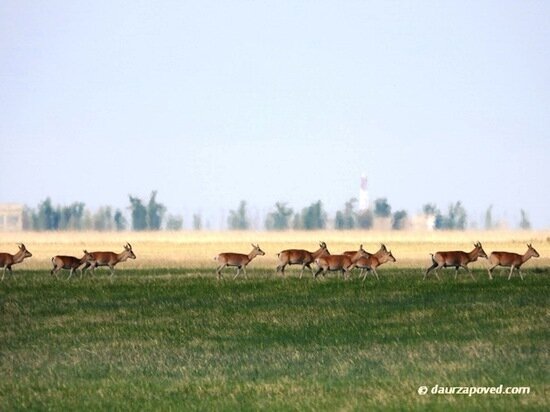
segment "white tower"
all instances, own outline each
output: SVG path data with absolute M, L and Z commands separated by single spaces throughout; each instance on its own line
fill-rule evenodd
M 366 211 L 368 208 L 368 200 L 367 182 L 367 178 L 365 174 L 364 173 L 361 177 L 361 181 L 359 195 L 359 211 Z

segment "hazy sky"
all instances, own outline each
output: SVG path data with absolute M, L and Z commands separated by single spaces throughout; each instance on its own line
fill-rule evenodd
M 404 209 L 415 215 L 429 201 L 446 211 L 449 204 L 461 199 L 472 220 L 481 224 L 486 207 L 494 204 L 493 215 L 517 227 L 521 207 L 527 211 L 534 227 L 550 228 L 550 192 L 548 188 L 550 139 L 550 2 L 546 1 L 144 1 L 47 1 L 3 0 L 0 4 L 0 136 L 1 148 L 0 202 L 23 202 L 33 207 L 50 195 L 55 205 L 83 201 L 92 210 L 104 204 L 126 209 L 129 194 L 147 199 L 153 189 L 172 214 L 183 214 L 188 227 L 193 213 L 201 212 L 213 227 L 243 199 L 258 213 L 267 213 L 276 201 L 285 201 L 297 211 L 320 199 L 331 215 L 352 197 L 357 197 L 361 173 L 368 175 L 370 199 L 386 196 L 393 210 Z

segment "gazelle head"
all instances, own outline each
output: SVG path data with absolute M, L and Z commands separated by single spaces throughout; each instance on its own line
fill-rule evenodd
M 540 257 L 539 253 L 538 253 L 532 245 L 533 244 L 527 244 L 528 250 L 528 254 L 533 257 Z
M 20 250 L 21 253 L 23 253 L 23 258 L 32 257 L 32 256 L 31 252 L 28 251 L 23 243 L 19 243 L 18 246 Z
M 132 250 L 132 246 L 127 242 L 126 246 L 125 244 L 124 247 L 124 248 L 127 253 L 128 257 L 132 259 L 136 259 L 136 257 L 133 251 Z
M 478 255 L 478 257 L 486 258 L 487 259 L 488 257 L 482 247 L 481 243 L 479 241 L 473 245 L 475 246 L 475 247 L 477 251 Z
M 93 255 L 86 250 L 83 250 L 84 256 L 83 255 L 84 262 L 92 262 L 94 259 Z
M 363 257 L 368 257 L 369 255 L 370 254 L 363 249 L 363 245 L 361 244 L 359 247 L 359 248 L 355 254 L 350 258 L 354 261 Z
M 390 250 L 386 252 L 387 260 L 388 261 L 392 262 L 396 262 L 396 260 L 391 251 L 392 250 Z
M 261 248 L 257 245 L 251 244 L 253 248 L 252 254 L 255 256 L 260 255 L 265 255 L 265 252 L 261 250 Z

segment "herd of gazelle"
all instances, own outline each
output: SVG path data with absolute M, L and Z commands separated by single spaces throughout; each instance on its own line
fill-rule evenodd
M 128 243 L 122 247 L 125 249 L 120 253 L 110 252 L 89 252 L 85 250 L 82 258 L 78 258 L 73 256 L 57 255 L 51 258 L 53 267 L 50 274 L 57 277 L 57 273 L 62 269 L 66 269 L 70 270 L 68 280 L 76 270 L 83 265 L 85 266 L 80 271 L 81 278 L 83 273 L 86 269 L 90 268 L 92 273 L 94 273 L 95 268 L 99 266 L 109 266 L 112 277 L 114 273 L 115 265 L 128 259 L 128 258 L 135 259 L 136 257 L 132 250 L 132 246 Z M 21 263 L 26 257 L 32 257 L 32 255 L 22 243 L 18 245 L 19 251 L 14 255 L 7 253 L 0 253 L 0 265 L 3 269 L 2 280 L 3 280 L 7 269 L 12 272 L 11 265 Z
M 287 265 L 301 265 L 300 279 L 306 267 L 310 269 L 314 278 L 321 274 L 325 275 L 329 271 L 341 271 L 344 278 L 347 279 L 351 270 L 356 267 L 361 269 L 360 276 L 365 280 L 369 271 L 373 272 L 377 279 L 379 278 L 376 268 L 385 263 L 397 261 L 383 243 L 377 252 L 373 253 L 366 252 L 361 244 L 357 251 L 347 251 L 339 255 L 331 255 L 325 242 L 320 242 L 317 250 L 313 252 L 301 249 L 290 249 L 284 250 L 277 254 L 278 258 L 278 265 L 276 271 L 284 276 L 284 270 Z M 439 279 L 439 271 L 445 267 L 455 267 L 455 279 L 460 267 L 465 268 L 473 279 L 473 274 L 467 265 L 480 257 L 489 259 L 491 266 L 488 270 L 489 278 L 493 279 L 492 272 L 496 266 L 510 267 L 509 280 L 516 268 L 522 280 L 521 266 L 532 257 L 539 257 L 538 253 L 531 244 L 527 245 L 528 249 L 526 253 L 522 255 L 512 252 L 494 251 L 488 258 L 480 242 L 476 242 L 471 252 L 457 251 L 439 251 L 431 255 L 433 263 L 424 274 L 424 280 L 430 272 L 435 269 L 435 275 Z M 242 268 L 246 276 L 246 267 L 256 256 L 265 254 L 258 245 L 252 244 L 253 249 L 249 254 L 245 254 L 229 252 L 221 253 L 214 258 L 219 264 L 216 273 L 219 279 L 222 275 L 221 271 L 227 266 L 237 267 L 236 278 Z M 314 273 L 311 267 L 312 262 L 318 266 L 318 270 Z
M 324 277 L 328 271 L 340 271 L 346 280 L 349 276 L 350 271 L 356 267 L 361 269 L 360 276 L 365 280 L 369 271 L 373 272 L 377 279 L 379 278 L 376 268 L 385 263 L 397 261 L 383 243 L 377 252 L 373 253 L 366 252 L 361 244 L 358 250 L 346 251 L 342 254 L 331 255 L 325 242 L 319 242 L 319 249 L 313 252 L 301 249 L 287 249 L 278 253 L 278 265 L 276 271 L 284 276 L 284 270 L 287 265 L 301 265 L 300 279 L 306 267 L 310 269 L 314 279 L 321 273 Z M 467 265 L 481 257 L 488 259 L 491 265 L 488 269 L 489 278 L 493 279 L 492 272 L 497 266 L 510 267 L 508 281 L 516 268 L 522 280 L 521 266 L 532 257 L 540 257 L 538 253 L 531 244 L 527 244 L 528 250 L 522 255 L 516 253 L 499 251 L 492 252 L 489 258 L 478 241 L 471 252 L 457 251 L 439 251 L 431 255 L 433 264 L 425 271 L 424 280 L 433 269 L 438 280 L 440 268 L 455 267 L 455 279 L 460 267 L 465 268 L 473 279 L 473 274 Z M 89 252 L 84 249 L 84 255 L 80 258 L 72 256 L 57 255 L 51 258 L 53 267 L 50 273 L 56 276 L 61 269 L 71 270 L 67 279 L 73 275 L 74 271 L 83 266 L 80 270 L 80 277 L 89 267 L 92 274 L 97 266 L 108 266 L 113 277 L 116 264 L 130 259 L 137 259 L 130 244 L 126 242 L 121 253 L 110 252 Z M 237 267 L 235 278 L 240 274 L 241 268 L 246 276 L 246 266 L 257 256 L 266 255 L 259 246 L 252 244 L 253 250 L 248 254 L 228 252 L 218 254 L 214 259 L 218 261 L 216 273 L 219 280 L 222 276 L 222 270 L 227 266 Z M 3 268 L 2 282 L 7 269 L 12 273 L 12 265 L 22 262 L 26 258 L 33 256 L 21 242 L 18 250 L 15 254 L 5 253 L 0 253 L 0 267 Z M 315 273 L 311 266 L 313 262 L 319 267 Z

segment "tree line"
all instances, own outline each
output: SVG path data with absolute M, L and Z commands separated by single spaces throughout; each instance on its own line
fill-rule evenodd
M 126 218 L 122 210 L 106 206 L 101 207 L 94 213 L 88 210 L 83 202 L 75 202 L 66 206 L 58 205 L 54 206 L 50 198 L 45 199 L 35 208 L 25 207 L 23 217 L 23 228 L 27 230 L 78 230 L 121 231 L 130 229 L 135 231 L 156 230 L 181 230 L 183 226 L 183 217 L 176 215 L 166 214 L 168 208 L 157 200 L 157 191 L 152 191 L 147 202 L 136 196 L 128 195 L 130 223 Z M 406 229 L 409 216 L 406 210 L 394 211 L 386 198 L 377 198 L 369 210 L 357 210 L 357 199 L 351 198 L 330 219 L 320 199 L 308 206 L 296 211 L 283 202 L 277 202 L 267 215 L 263 223 L 266 230 L 318 230 L 332 228 L 339 230 L 362 229 L 372 229 L 378 221 L 383 221 L 386 229 L 401 230 Z M 447 212 L 442 212 L 435 204 L 429 203 L 424 205 L 422 209 L 424 216 L 432 218 L 434 230 L 463 230 L 467 228 L 468 218 L 466 210 L 460 201 L 449 204 Z M 229 230 L 247 230 L 252 228 L 247 202 L 242 200 L 236 209 L 230 211 L 226 221 Z M 485 214 L 485 229 L 491 229 L 495 227 L 492 217 L 492 205 Z M 198 230 L 203 228 L 202 216 L 195 213 L 192 220 L 193 229 Z M 529 229 L 531 225 L 525 211 L 521 210 L 520 228 Z

